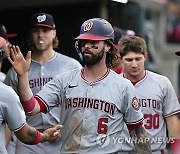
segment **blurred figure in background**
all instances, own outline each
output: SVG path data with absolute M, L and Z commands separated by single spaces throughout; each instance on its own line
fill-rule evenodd
M 5 78 L 6 74 L 5 73 L 1 71 L 2 69 L 3 59 L 8 56 L 10 52 L 10 47 L 13 45 L 7 40 L 10 38 L 12 38 L 18 35 L 15 33 L 7 33 L 6 27 L 2 24 L 0 24 L 0 36 L 4 38 L 6 40 L 6 44 L 2 47 L 0 48 L 0 81 L 3 82 Z
M 135 32 L 132 30 L 126 30 L 115 26 L 113 27 L 114 31 L 114 42 L 116 50 L 118 51 L 119 48 L 118 43 L 121 37 L 125 35 L 135 35 Z M 122 73 L 123 69 L 121 59 L 119 52 L 118 53 L 118 60 L 116 64 L 117 65 L 114 65 L 111 69 L 115 71 L 115 72 L 119 74 Z
M 176 43 L 180 43 L 180 0 L 168 0 L 167 6 L 168 14 L 168 19 L 167 34 L 167 41 L 169 42 Z
M 0 81 L 3 82 L 4 82 L 6 75 L 3 71 L 2 73 L 3 61 L 6 57 L 10 55 L 10 49 L 12 46 L 12 45 L 9 41 L 9 39 L 16 37 L 18 35 L 15 33 L 8 33 L 6 28 L 5 25 L 1 24 L 0 25 L 0 36 L 4 38 L 6 41 L 6 42 L 4 46 L 0 48 Z M 13 141 L 16 138 L 11 137 L 11 133 L 9 129 L 7 127 L 6 132 L 6 138 L 7 152 L 10 154 L 14 154 L 15 152 L 15 145 Z

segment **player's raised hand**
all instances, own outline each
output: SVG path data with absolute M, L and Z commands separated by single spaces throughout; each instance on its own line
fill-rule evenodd
M 20 50 L 19 46 L 12 46 L 11 51 L 11 57 L 7 57 L 9 61 L 12 65 L 16 72 L 19 76 L 23 76 L 26 72 L 28 72 L 30 66 L 31 58 L 31 51 L 28 52 L 26 58 L 26 60 Z
M 60 129 L 64 126 L 57 124 L 59 125 L 57 125 L 54 127 L 47 129 L 43 132 L 43 137 L 44 141 L 49 141 L 50 142 L 55 141 L 61 138 L 61 134 Z

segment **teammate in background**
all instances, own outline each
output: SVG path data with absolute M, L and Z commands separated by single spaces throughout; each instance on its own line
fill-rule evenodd
M 114 42 L 116 50 L 118 51 L 119 45 L 118 47 L 118 42 L 122 36 L 127 35 L 135 35 L 135 32 L 131 30 L 128 30 L 122 29 L 118 27 L 115 26 L 113 27 L 114 31 Z M 118 61 L 116 63 L 111 69 L 115 71 L 115 72 L 119 74 L 122 73 L 123 70 L 122 65 L 121 58 L 119 52 L 117 52 L 118 57 Z
M 18 35 L 14 33 L 7 33 L 7 31 L 4 25 L 0 24 L 0 37 L 2 37 L 6 40 L 6 44 L 0 49 L 0 81 L 3 82 L 6 76 L 6 74 L 2 72 L 1 71 L 3 63 L 3 59 L 8 56 L 10 52 L 10 47 L 13 45 L 7 40 L 14 37 Z
M 115 138 L 121 137 L 121 131 L 125 121 L 129 129 L 132 138 L 144 140 L 147 136 L 143 124 L 143 116 L 139 109 L 138 102 L 136 98 L 134 89 L 130 81 L 121 77 L 116 73 L 108 68 L 115 63 L 117 59 L 117 57 L 113 42 L 114 36 L 114 30 L 109 22 L 100 18 L 95 18 L 85 21 L 82 25 L 80 31 L 80 35 L 75 39 L 80 53 L 82 54 L 84 66 L 81 70 L 73 70 L 56 76 L 49 82 L 34 96 L 29 86 L 28 72 L 31 59 L 31 53 L 29 51 L 25 60 L 18 46 L 12 48 L 12 58 L 8 58 L 18 75 L 18 87 L 19 93 L 25 112 L 33 115 L 42 112 L 49 112 L 52 108 L 58 104 L 61 105 L 61 124 L 63 125 L 62 134 L 63 143 L 61 149 L 61 153 L 96 153 L 101 154 L 110 153 L 114 153 L 120 150 L 122 146 L 117 142 L 113 142 L 114 137 Z M 139 154 L 150 154 L 151 152 L 149 142 L 137 143 L 136 141 L 135 145 Z
M 3 62 L 3 60 L 10 55 L 10 49 L 12 45 L 9 41 L 10 38 L 13 38 L 17 36 L 17 34 L 15 33 L 7 33 L 6 27 L 2 24 L 0 24 L 0 36 L 4 38 L 6 41 L 5 45 L 0 49 L 0 71 L 2 70 L 4 60 Z M 11 137 L 11 132 L 8 128 L 7 126 L 6 133 L 6 140 L 7 150 L 9 154 L 15 154 L 15 147 L 14 142 L 11 142 L 11 140 L 15 139 Z M 4 82 L 4 80 L 6 76 L 7 75 L 3 72 L 0 72 L 0 80 L 2 82 Z
M 41 90 L 45 83 L 49 82 L 51 80 L 58 74 L 74 69 L 81 69 L 82 67 L 80 63 L 76 60 L 70 57 L 61 54 L 56 52 L 56 48 L 58 48 L 59 42 L 56 34 L 56 30 L 54 20 L 52 15 L 45 13 L 37 13 L 32 15 L 31 21 L 31 25 L 29 35 L 29 42 L 30 48 L 32 52 L 32 59 L 28 74 L 28 82 L 31 89 L 34 95 L 40 90 Z M 60 111 L 58 103 L 51 111 L 46 114 L 40 113 L 36 115 L 31 117 L 27 116 L 27 123 L 42 132 L 46 129 L 55 125 L 59 123 L 60 119 L 59 120 Z M 32 146 L 26 145 L 19 141 L 17 141 L 16 150 L 16 154 L 32 154 L 30 153 L 39 154 L 43 154 L 48 153 L 59 154 L 61 142 L 61 140 L 52 143 L 48 143 L 48 142 Z M 6 84 L 11 86 L 18 93 L 17 88 L 18 90 L 18 80 L 17 75 L 12 67 L 8 72 L 5 81 Z
M 135 87 L 136 94 L 140 104 L 140 108 L 144 116 L 144 126 L 147 132 L 148 136 L 150 140 L 152 150 L 154 154 L 160 154 L 166 148 L 166 144 L 171 140 L 172 140 L 171 148 L 172 147 L 173 154 L 177 154 L 176 148 L 180 147 L 179 143 L 180 135 L 180 123 L 178 118 L 178 114 L 180 111 L 180 105 L 175 92 L 172 85 L 167 77 L 152 72 L 145 69 L 144 65 L 148 55 L 146 43 L 143 38 L 136 36 L 123 36 L 119 42 L 119 51 L 122 58 L 122 62 L 124 70 L 121 75 L 125 78 L 129 79 Z M 127 142 L 122 144 L 123 148 L 121 152 L 129 152 L 134 151 L 133 145 Z M 124 129 L 122 136 L 126 139 L 130 137 L 128 133 L 127 129 Z M 168 138 L 167 135 L 167 131 L 168 133 Z
M 1 137 L 0 144 L 0 153 L 3 154 L 7 154 L 6 148 L 5 145 L 6 137 L 5 139 L 6 127 L 6 123 L 7 123 L 9 128 L 13 131 L 20 141 L 25 143 L 26 144 L 37 144 L 41 142 L 52 141 L 56 140 L 60 137 L 58 132 L 56 131 L 61 128 L 60 124 L 53 128 L 50 128 L 41 133 L 37 130 L 26 123 L 26 117 L 22 106 L 20 102 L 19 98 L 12 88 L 8 86 L 1 82 L 0 83 L 0 89 L 1 93 L 0 98 L 0 106 L 1 110 L 0 115 L 1 118 L 0 123 L 0 139 Z M 6 40 L 1 37 L 0 38 L 0 48 L 6 44 Z

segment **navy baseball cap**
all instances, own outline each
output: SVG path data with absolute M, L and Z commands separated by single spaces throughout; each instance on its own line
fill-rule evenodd
M 33 14 L 31 18 L 31 27 L 46 27 L 51 29 L 55 29 L 55 25 L 54 20 L 52 15 L 45 13 L 35 13 L 37 14 Z
M 15 33 L 7 33 L 7 31 L 4 25 L 2 24 L 0 24 L 0 36 L 4 38 L 5 39 L 13 38 L 14 37 L 18 35 Z
M 178 56 L 180 56 L 180 50 L 176 50 L 178 51 L 175 51 L 175 54 Z

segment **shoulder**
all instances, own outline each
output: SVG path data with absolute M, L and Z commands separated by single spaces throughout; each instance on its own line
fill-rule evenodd
M 118 74 L 112 70 L 110 72 L 111 76 L 110 74 L 111 79 L 110 79 L 112 84 L 117 84 L 123 86 L 128 86 L 132 87 L 133 86 L 131 82 L 129 81 L 131 80 L 129 80 L 125 78 L 124 78 L 122 74 Z
M 59 61 L 65 64 L 70 65 L 73 67 L 74 65 L 80 67 L 81 68 L 82 67 L 79 61 L 71 57 L 64 55 L 60 53 L 57 53 L 56 58 L 59 60 L 61 60 Z
M 13 88 L 1 82 L 0 83 L 0 87 L 1 95 L 2 95 L 5 100 L 6 98 L 6 102 L 8 100 L 13 100 L 18 99 L 18 94 L 17 96 L 16 92 L 12 89 Z M 10 96 L 12 97 L 9 97 Z
M 145 71 L 147 72 L 147 77 L 153 81 L 160 82 L 168 82 L 166 81 L 170 82 L 168 78 L 166 76 L 153 72 L 149 71 Z
M 77 76 L 80 77 L 81 70 L 79 69 L 80 70 L 76 69 L 72 69 L 72 70 L 67 71 L 59 74 L 54 77 L 54 80 L 61 79 L 70 80 L 68 79 L 73 78 Z

